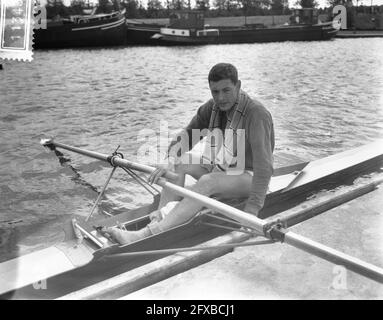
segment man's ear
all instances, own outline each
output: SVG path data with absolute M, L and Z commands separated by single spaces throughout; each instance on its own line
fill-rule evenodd
M 238 80 L 238 81 L 236 85 L 238 92 L 241 88 L 241 80 Z

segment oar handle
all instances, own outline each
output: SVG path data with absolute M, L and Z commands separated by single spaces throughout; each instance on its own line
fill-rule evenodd
M 114 165 L 131 169 L 150 174 L 157 168 L 142 164 L 136 163 L 120 157 L 115 155 L 115 157 L 108 155 L 68 145 L 57 142 L 52 139 L 43 139 L 39 142 L 43 145 L 51 149 L 55 147 L 61 148 L 70 151 L 90 157 L 96 159 L 110 163 L 113 157 L 113 166 Z M 178 175 L 171 171 L 167 171 L 164 175 L 165 178 L 172 180 L 178 179 Z

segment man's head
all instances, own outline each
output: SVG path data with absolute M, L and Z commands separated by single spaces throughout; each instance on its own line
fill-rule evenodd
M 241 84 L 240 80 L 238 80 L 238 73 L 236 68 L 232 65 L 228 63 L 219 63 L 214 66 L 210 71 L 208 77 L 209 85 L 214 101 L 221 111 L 229 111 L 236 101 L 240 90 Z

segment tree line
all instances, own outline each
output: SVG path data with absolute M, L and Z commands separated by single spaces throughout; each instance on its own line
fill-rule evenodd
M 104 12 L 108 13 L 115 10 L 119 7 L 126 8 L 126 14 L 127 18 L 168 18 L 172 11 L 188 9 L 204 11 L 206 17 L 244 16 L 267 15 L 287 15 L 291 14 L 292 10 L 289 6 L 288 0 L 196 0 L 196 4 L 192 5 L 191 0 L 148 0 L 146 6 L 144 6 L 142 0 L 99 0 L 97 13 Z M 71 0 L 71 7 L 64 6 L 62 0 L 49 0 L 46 6 L 48 19 L 56 16 L 64 17 L 77 14 L 83 14 L 83 9 L 94 6 L 87 0 Z M 319 3 L 315 0 L 296 0 L 295 6 L 306 8 L 317 8 Z M 329 8 L 339 3 L 343 4 L 346 0 L 327 0 Z M 319 13 L 325 13 L 328 9 L 319 9 Z
M 206 17 L 244 16 L 245 15 L 249 16 L 258 15 L 287 15 L 291 14 L 291 9 L 289 6 L 288 0 L 197 0 L 193 7 L 190 0 L 166 0 L 162 1 L 158 0 L 148 0 L 146 9 L 139 0 L 121 0 L 121 6 L 127 8 L 127 18 L 168 18 L 172 10 L 182 10 L 187 9 L 204 11 Z M 314 0 L 297 0 L 296 5 L 307 8 L 313 8 L 318 6 L 318 3 Z

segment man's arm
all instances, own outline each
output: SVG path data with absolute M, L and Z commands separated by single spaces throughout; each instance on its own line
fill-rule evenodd
M 257 215 L 263 206 L 271 177 L 273 173 L 273 158 L 274 136 L 271 116 L 260 119 L 251 119 L 254 121 L 249 121 L 249 128 L 247 128 L 249 135 L 248 137 L 251 147 L 253 162 L 253 173 L 252 187 L 248 201 L 244 211 Z
M 175 137 L 170 143 L 166 154 L 164 158 L 171 161 L 166 164 L 157 165 L 155 170 L 149 175 L 148 180 L 149 183 L 157 183 L 158 180 L 172 165 L 177 164 L 183 154 L 191 149 L 198 141 L 192 141 L 192 129 L 200 129 L 208 128 L 211 113 L 213 104 L 212 105 L 212 100 L 210 100 L 199 108 L 196 115 L 192 119 L 186 128 L 185 128 L 179 133 Z M 167 158 L 174 158 L 171 160 Z

